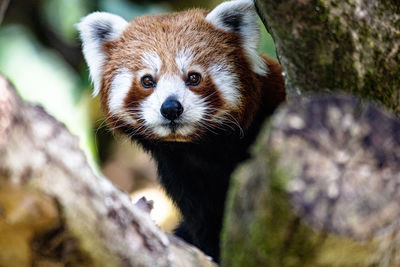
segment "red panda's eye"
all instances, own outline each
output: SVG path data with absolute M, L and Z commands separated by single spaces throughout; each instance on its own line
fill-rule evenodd
M 141 80 L 142 86 L 146 88 L 150 88 L 155 87 L 156 84 L 155 81 L 154 81 L 152 76 L 148 75 L 147 75 L 141 78 Z
M 187 85 L 195 86 L 199 84 L 201 80 L 201 75 L 198 73 L 189 73 L 188 78 L 186 84 L 187 82 Z

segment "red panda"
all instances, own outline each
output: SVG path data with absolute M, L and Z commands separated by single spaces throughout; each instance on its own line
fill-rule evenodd
M 259 38 L 258 20 L 252 0 L 233 0 L 221 4 L 211 11 L 195 9 L 177 13 L 145 16 L 139 17 L 128 23 L 118 16 L 102 12 L 96 12 L 84 17 L 78 25 L 83 46 L 83 53 L 88 65 L 94 85 L 94 96 L 100 93 L 102 106 L 107 116 L 107 121 L 111 128 L 127 135 L 152 154 L 157 163 L 160 182 L 182 212 L 183 221 L 175 231 L 176 235 L 193 244 L 218 261 L 219 257 L 219 235 L 221 231 L 225 200 L 231 174 L 238 163 L 248 158 L 248 149 L 256 137 L 263 122 L 285 98 L 285 92 L 280 65 L 274 60 L 259 54 L 257 50 Z

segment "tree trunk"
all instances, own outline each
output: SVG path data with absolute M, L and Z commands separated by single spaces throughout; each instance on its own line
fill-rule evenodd
M 23 102 L 4 78 L 0 78 L 0 266 L 216 266 L 209 259 L 197 249 L 160 230 L 140 207 L 132 204 L 128 195 L 117 189 L 105 178 L 96 176 L 89 166 L 83 153 L 78 147 L 78 139 L 70 134 L 65 126 L 46 113 L 41 107 Z
M 400 123 L 396 117 L 386 113 L 364 99 L 380 103 L 400 117 L 400 6 L 393 1 L 289 0 L 285 1 L 271 0 L 266 1 L 256 0 L 257 10 L 275 41 L 278 56 L 283 68 L 289 100 L 271 119 L 254 146 L 252 159 L 241 166 L 234 175 L 228 198 L 222 238 L 222 266 L 400 266 L 400 216 L 399 212 L 400 150 Z M 315 91 L 336 92 L 332 95 L 309 95 Z M 335 91 L 343 91 L 362 97 L 361 99 L 344 95 Z
M 264 22 L 274 39 L 278 56 L 284 70 L 287 90 L 290 96 L 312 91 L 329 91 L 338 90 L 353 93 L 381 103 L 400 116 L 400 3 L 395 0 L 381 0 L 377 1 L 361 0 L 288 0 L 284 1 L 272 0 L 256 0 L 259 13 Z
M 335 96 L 302 97 L 306 92 L 343 90 L 376 101 L 400 116 L 400 14 L 399 5 L 393 0 L 371 1 L 311 0 L 256 0 L 259 12 L 276 42 L 277 53 L 284 70 L 286 85 L 292 101 L 277 113 L 261 134 L 254 148 L 253 158 L 238 169 L 234 176 L 228 199 L 222 242 L 222 265 L 230 266 L 400 266 L 399 202 L 400 167 L 400 124 L 397 119 L 353 97 Z M 69 134 L 65 127 L 40 108 L 21 101 L 3 78 L 0 78 L 0 266 L 45 266 L 215 266 L 212 262 L 198 250 L 159 230 L 151 221 L 148 215 L 132 204 L 128 196 L 114 187 L 105 179 L 94 175 L 78 145 L 78 140 Z

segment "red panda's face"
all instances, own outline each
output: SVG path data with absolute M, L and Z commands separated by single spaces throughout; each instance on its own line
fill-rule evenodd
M 258 96 L 256 90 L 256 75 L 266 75 L 266 65 L 256 52 L 258 38 L 256 17 L 248 18 L 249 14 L 255 16 L 251 1 L 245 0 L 229 1 L 240 8 L 236 11 L 221 5 L 208 14 L 202 10 L 191 10 L 186 12 L 163 15 L 139 17 L 129 24 L 119 17 L 103 13 L 94 13 L 85 18 L 78 26 L 83 40 L 85 57 L 88 63 L 95 86 L 95 94 L 101 93 L 103 107 L 107 114 L 109 124 L 113 129 L 123 128 L 128 134 L 137 135 L 150 139 L 169 141 L 194 141 L 208 132 L 233 131 L 247 126 L 246 111 Z

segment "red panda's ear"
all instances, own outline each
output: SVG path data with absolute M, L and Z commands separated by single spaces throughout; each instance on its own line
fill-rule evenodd
M 257 50 L 260 36 L 258 18 L 255 9 L 253 0 L 233 0 L 231 1 L 223 2 L 215 8 L 206 16 L 206 20 L 213 24 L 217 28 L 226 31 L 238 33 L 242 38 L 242 44 L 252 65 L 254 72 L 264 76 L 268 70 L 263 60 L 259 55 Z
M 101 86 L 101 80 L 103 69 L 103 65 L 106 59 L 102 46 L 104 42 L 119 38 L 128 24 L 124 19 L 118 16 L 104 12 L 94 12 L 83 18 L 76 26 L 80 34 L 80 37 L 82 41 L 83 51 L 84 56 L 89 68 L 91 78 L 94 84 L 93 96 L 95 96 L 99 93 Z

